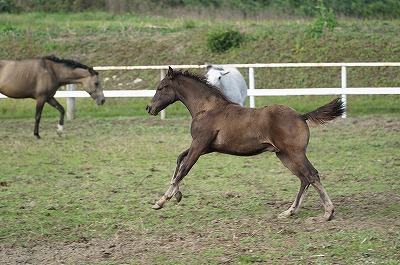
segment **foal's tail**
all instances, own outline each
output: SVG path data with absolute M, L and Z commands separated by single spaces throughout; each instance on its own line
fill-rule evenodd
M 336 99 L 317 109 L 302 115 L 304 119 L 316 124 L 322 124 L 335 118 L 342 115 L 345 111 L 345 107 L 341 99 L 340 98 L 336 98 Z

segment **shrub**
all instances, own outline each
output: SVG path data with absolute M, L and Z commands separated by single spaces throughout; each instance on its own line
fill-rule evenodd
M 334 12 L 332 9 L 328 9 L 324 4 L 322 0 L 321 0 L 318 6 L 317 5 L 318 13 L 316 16 L 316 18 L 309 27 L 307 31 L 308 31 L 308 35 L 314 38 L 318 38 L 322 37 L 325 31 L 328 30 L 332 30 L 339 25 Z
M 236 29 L 218 28 L 208 32 L 207 37 L 207 44 L 208 48 L 210 48 L 212 52 L 223 52 L 233 47 L 239 47 L 242 42 L 243 42 L 244 38 L 243 34 L 237 30 Z
M 0 13 L 8 13 L 17 12 L 17 10 L 12 0 L 0 0 Z

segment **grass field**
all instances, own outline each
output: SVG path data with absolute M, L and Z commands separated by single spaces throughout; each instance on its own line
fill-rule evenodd
M 0 264 L 316 264 L 400 264 L 400 224 L 398 218 L 400 210 L 400 95 L 348 96 L 348 117 L 319 127 L 312 127 L 308 156 L 320 173 L 322 181 L 337 208 L 335 218 L 329 222 L 319 222 L 324 210 L 315 190 L 310 189 L 302 210 L 297 216 L 285 220 L 277 219 L 277 215 L 290 206 L 298 189 L 299 182 L 272 153 L 246 158 L 215 154 L 201 157 L 181 186 L 183 200 L 178 204 L 172 200 L 160 211 L 151 210 L 151 206 L 164 192 L 169 184 L 178 154 L 190 144 L 190 118 L 182 103 L 168 107 L 166 120 L 150 116 L 144 111 L 149 99 L 109 99 L 100 108 L 90 99 L 77 99 L 77 119 L 66 122 L 64 135 L 60 138 L 56 133 L 58 112 L 47 105 L 44 110 L 40 130 L 42 139 L 37 141 L 33 134 L 35 101 L 31 100 L 0 99 Z M 118 15 L 88 12 L 77 14 L 49 14 L 39 13 L 12 15 L 2 13 L 0 20 L 0 59 L 21 59 L 53 54 L 62 58 L 77 60 L 90 66 L 125 65 L 150 65 L 256 63 L 331 62 L 399 62 L 400 21 L 343 20 L 335 30 L 325 32 L 320 39 L 311 38 L 306 34 L 311 21 L 262 21 L 230 21 L 198 20 L 189 18 L 173 19 L 152 16 Z M 340 71 L 333 69 L 265 69 L 256 71 L 257 88 L 340 87 Z M 159 81 L 159 72 L 143 71 L 130 72 L 108 71 L 100 73 L 103 89 L 154 89 Z M 348 87 L 400 86 L 399 67 L 348 68 Z M 244 43 L 223 53 L 213 53 L 206 46 L 209 31 L 222 26 L 235 28 L 245 35 Z M 331 96 L 297 96 L 291 97 L 256 97 L 256 106 L 281 102 L 303 113 L 332 100 Z M 132 83 L 137 78 L 143 79 L 142 83 Z M 65 98 L 59 101 L 65 106 Z
M 322 201 L 311 187 L 301 212 L 296 217 L 283 220 L 276 218 L 279 213 L 289 207 L 297 191 L 299 183 L 272 153 L 247 158 L 213 154 L 202 156 L 184 181 L 181 189 L 184 197 L 181 203 L 170 202 L 160 211 L 151 210 L 151 206 L 167 188 L 174 168 L 177 155 L 190 144 L 189 117 L 171 117 L 165 120 L 154 117 L 83 118 L 67 122 L 65 133 L 60 139 L 56 132 L 57 118 L 43 119 L 41 129 L 43 140 L 38 140 L 32 135 L 33 119 L 0 119 L 0 152 L 2 160 L 0 178 L 0 214 L 2 221 L 0 232 L 0 263 L 5 264 L 213 264 L 247 264 L 252 263 L 283 264 L 398 264 L 400 255 L 398 214 L 400 210 L 399 151 L 400 116 L 396 115 L 366 116 L 338 119 L 327 125 L 311 128 L 311 140 L 308 151 L 309 158 L 320 172 L 322 181 L 336 206 L 336 216 L 331 222 L 322 222 L 318 219 L 323 213 Z

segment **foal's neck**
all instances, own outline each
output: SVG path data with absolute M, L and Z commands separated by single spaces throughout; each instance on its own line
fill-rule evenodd
M 191 114 L 192 117 L 194 117 L 200 113 L 201 113 L 217 108 L 220 104 L 224 102 L 220 97 L 209 88 L 207 84 L 198 81 L 194 79 L 186 79 L 188 78 L 179 80 L 178 90 L 178 97 L 181 102 L 185 105 Z

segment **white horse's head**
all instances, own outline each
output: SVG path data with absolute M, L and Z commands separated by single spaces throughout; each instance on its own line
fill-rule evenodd
M 206 75 L 208 82 L 220 88 L 221 88 L 221 78 L 226 75 L 230 73 L 230 72 L 225 70 L 221 68 L 210 68 L 207 73 Z
M 209 83 L 219 88 L 230 100 L 243 106 L 245 106 L 246 102 L 247 92 L 247 87 L 246 82 L 243 77 L 241 73 L 235 67 L 227 65 L 215 65 L 207 64 L 207 71 L 206 76 Z

